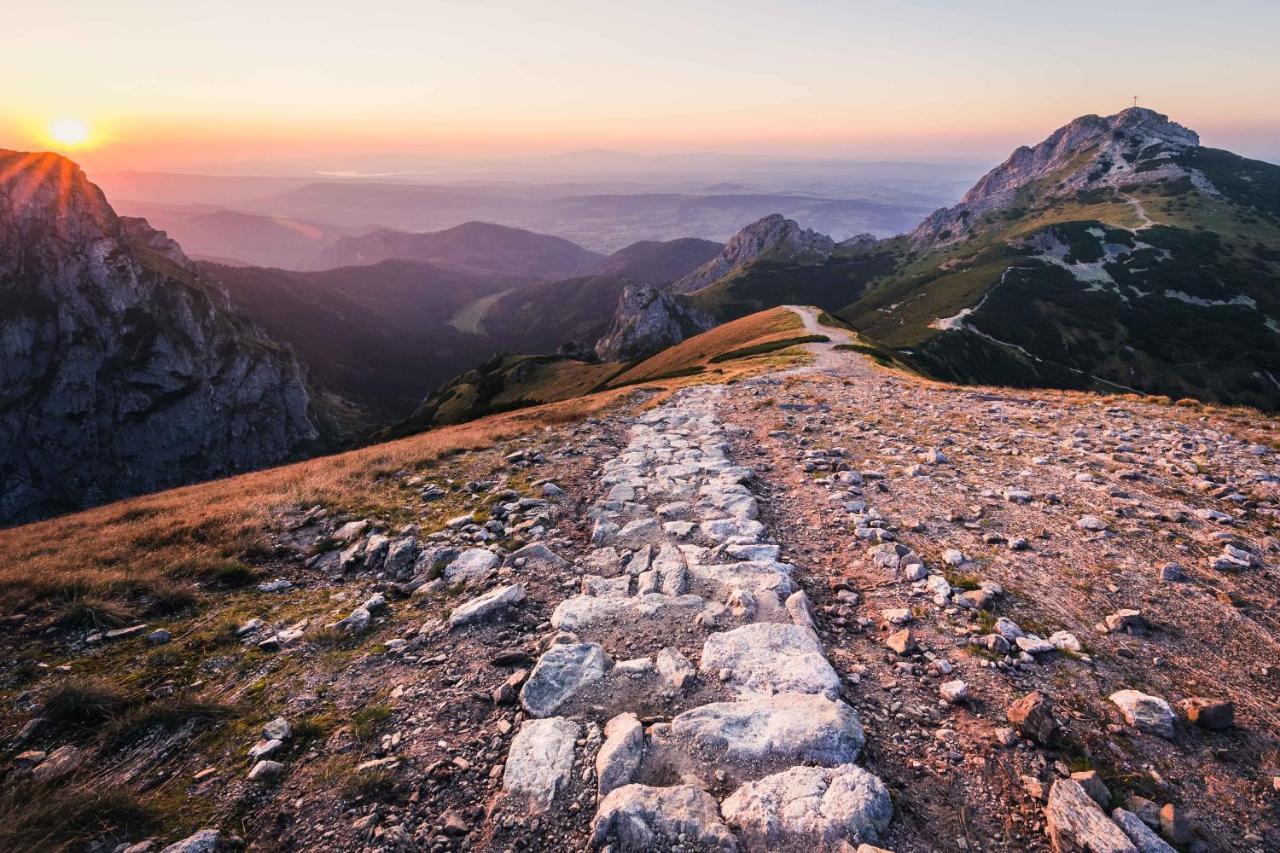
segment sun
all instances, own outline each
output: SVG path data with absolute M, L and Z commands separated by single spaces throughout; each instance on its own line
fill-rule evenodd
M 61 145 L 71 147 L 76 147 L 84 145 L 90 141 L 90 129 L 84 122 L 70 118 L 55 120 L 48 129 L 52 140 Z

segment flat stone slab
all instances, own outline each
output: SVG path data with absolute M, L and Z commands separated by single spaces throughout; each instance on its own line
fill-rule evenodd
M 468 548 L 445 567 L 443 575 L 447 583 L 469 582 L 482 578 L 499 565 L 501 559 L 494 552 L 481 548 Z
M 796 767 L 741 786 L 722 803 L 724 820 L 733 828 L 744 847 L 751 850 L 831 850 L 843 841 L 852 845 L 876 843 L 892 818 L 892 806 L 888 791 L 877 777 L 851 763 L 832 768 Z
M 512 560 L 524 560 L 526 569 L 545 572 L 559 572 L 569 567 L 569 562 L 546 546 L 540 543 L 533 543 L 517 550 L 510 555 Z
M 558 717 L 525 721 L 512 740 L 503 776 L 504 791 L 510 795 L 526 797 L 533 812 L 544 812 L 552 806 L 558 793 L 567 787 L 573 774 L 574 746 L 580 734 L 580 726 L 573 721 Z
M 824 655 L 818 642 L 809 631 L 795 625 L 778 623 L 755 623 L 724 632 L 712 634 L 705 640 L 699 670 L 709 680 L 719 679 L 736 688 L 741 695 L 785 693 L 821 694 L 831 699 L 838 698 L 841 686 L 839 678 Z
M 781 602 L 794 591 L 794 584 L 791 578 L 792 565 L 771 560 L 747 560 L 732 563 L 718 564 L 692 564 L 689 568 L 690 573 L 695 579 L 716 585 L 727 590 L 747 590 L 758 594 L 766 591 L 773 592 Z
M 704 790 L 687 784 L 661 788 L 635 784 L 629 784 L 613 790 L 600 802 L 593 824 L 591 847 L 596 850 L 607 844 L 620 853 L 645 853 L 662 850 L 703 850 L 733 853 L 739 849 L 733 833 L 724 825 L 715 799 Z
M 768 697 L 708 704 L 682 713 L 671 720 L 671 735 L 675 744 L 690 747 L 700 759 L 742 765 L 762 765 L 773 769 L 801 764 L 840 765 L 856 761 L 865 742 L 865 735 L 856 712 L 844 702 L 819 695 L 786 693 Z
M 540 657 L 521 691 L 520 702 L 525 711 L 534 717 L 549 717 L 584 688 L 603 679 L 612 662 L 601 646 L 589 643 L 554 645 Z
M 706 519 L 699 523 L 700 533 L 709 539 L 719 543 L 726 543 L 749 544 L 757 542 L 765 531 L 764 525 L 756 520 L 733 518 Z
M 575 596 L 562 601 L 553 612 L 551 622 L 556 629 L 564 631 L 579 631 L 602 623 L 628 619 L 675 619 L 692 623 L 693 616 L 704 607 L 705 600 L 696 595 L 671 596 L 658 593 L 650 593 L 632 597 L 600 597 L 588 595 Z
M 525 596 L 525 589 L 522 583 L 498 587 L 460 605 L 451 612 L 448 625 L 455 627 L 489 619 L 524 600 Z

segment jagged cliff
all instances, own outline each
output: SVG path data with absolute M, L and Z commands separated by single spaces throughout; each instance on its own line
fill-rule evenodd
M 693 272 L 672 284 L 670 291 L 677 293 L 692 293 L 717 281 L 736 269 L 757 260 L 776 260 L 800 263 L 816 263 L 826 260 L 832 253 L 834 242 L 830 237 L 802 227 L 797 223 L 778 214 L 772 214 L 745 227 L 729 240 L 720 254 Z
M 0 483 L 0 523 L 12 523 L 145 491 L 270 464 L 286 458 L 301 444 L 316 437 L 302 370 L 290 352 L 267 339 L 233 311 L 224 292 L 201 276 L 175 243 L 140 220 L 118 218 L 101 192 L 74 163 L 55 155 L 0 151 Z
M 1149 183 L 1188 177 L 1202 192 L 1212 188 L 1199 172 L 1177 162 L 1177 155 L 1199 145 L 1199 135 L 1155 111 L 1134 107 L 1111 116 L 1086 115 L 1073 120 L 1036 145 L 1020 147 L 973 186 L 955 207 L 937 210 L 914 230 L 911 241 L 916 248 L 963 239 L 973 232 L 983 215 L 1024 203 L 1034 203 L 1038 197 L 1063 196 L 1093 189 L 1113 189 L 1137 181 Z
M 688 337 L 711 328 L 715 321 L 710 316 L 681 304 L 672 295 L 649 286 L 628 285 L 619 300 L 610 329 L 596 344 L 595 353 L 602 361 L 627 361 L 647 356 L 678 343 Z

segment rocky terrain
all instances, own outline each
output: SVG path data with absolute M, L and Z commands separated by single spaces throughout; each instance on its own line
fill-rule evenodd
M 802 227 L 796 222 L 779 214 L 771 214 L 745 227 L 728 240 L 719 256 L 671 284 L 670 291 L 677 293 L 690 293 L 711 285 L 737 269 L 757 260 L 783 260 L 801 263 L 814 263 L 824 261 L 830 256 L 835 244 L 830 237 Z
M 175 243 L 140 220 L 118 219 L 102 194 L 73 163 L 58 156 L 0 151 L 0 462 L 0 523 L 31 519 L 137 493 L 280 462 L 317 437 L 303 371 L 290 352 L 268 339 L 232 310 L 224 291 L 203 277 Z
M 1198 134 L 1151 110 L 1134 107 L 1108 117 L 1089 115 L 1075 119 L 1033 147 L 1024 146 L 1014 151 L 1009 158 L 978 181 L 955 206 L 935 212 L 911 234 L 912 244 L 918 248 L 963 239 L 986 214 L 1014 206 L 1021 191 L 1040 182 L 1052 182 L 1044 189 L 1063 196 L 1089 190 L 1120 189 L 1137 181 L 1147 183 L 1183 179 L 1191 181 L 1198 189 L 1216 192 L 1201 173 L 1178 164 L 1178 156 L 1201 145 Z
M 595 344 L 594 351 L 597 357 L 605 361 L 631 361 L 648 356 L 679 343 L 685 339 L 710 328 L 715 323 L 711 317 L 678 302 L 668 293 L 653 287 L 629 285 L 624 290 L 616 308 L 610 328 Z
M 407 464 L 404 443 L 359 458 L 374 468 L 376 503 L 287 499 L 273 506 L 250 586 L 202 591 L 199 609 L 103 627 L 52 627 L 33 604 L 12 613 L 5 681 L 8 801 L 40 795 L 61 808 L 64 843 L 74 849 L 209 850 L 216 848 L 398 850 L 1150 850 L 1267 851 L 1279 846 L 1280 720 L 1275 709 L 1280 498 L 1275 420 L 1256 413 L 1145 398 L 947 386 L 876 365 L 854 336 L 797 307 L 804 330 L 829 340 L 802 345 L 800 366 L 772 370 L 766 356 L 728 383 L 703 375 L 624 388 L 587 419 L 557 419 L 489 446 Z M 103 781 L 133 793 L 156 814 L 107 817 L 80 830 L 73 792 Z M 68 689 L 92 683 L 103 697 L 113 683 L 146 693 L 87 730 L 65 709 Z M 0 840 L 50 839 L 7 811 Z

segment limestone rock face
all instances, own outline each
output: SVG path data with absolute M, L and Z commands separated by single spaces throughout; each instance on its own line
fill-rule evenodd
M 627 361 L 647 356 L 678 343 L 691 336 L 711 328 L 714 322 L 710 317 L 677 301 L 671 294 L 649 286 L 628 285 L 619 300 L 610 329 L 596 344 L 595 351 L 599 358 L 606 361 Z
M 958 205 L 934 212 L 910 235 L 913 247 L 926 247 L 965 239 L 971 227 L 989 212 L 1013 206 L 1020 191 L 1037 181 L 1053 181 L 1054 192 L 1067 196 L 1079 191 L 1106 186 L 1115 187 L 1134 181 L 1135 167 L 1125 153 L 1159 145 L 1164 151 L 1175 152 L 1200 145 L 1198 134 L 1151 110 L 1134 107 L 1108 117 L 1089 115 L 1075 119 L 1033 147 L 1021 146 L 969 190 Z M 1206 179 L 1164 158 L 1143 165 L 1142 182 L 1186 177 L 1205 189 L 1213 189 Z M 1079 159 L 1083 151 L 1089 156 Z
M 118 218 L 99 189 L 71 162 L 52 154 L 28 154 L 0 150 L 0 485 L 0 524 L 22 521 L 140 493 L 280 462 L 316 436 L 302 369 L 290 352 L 269 340 L 233 310 L 223 289 L 200 275 L 174 242 L 139 219 Z
M 719 256 L 673 284 L 670 291 L 678 293 L 691 293 L 711 284 L 743 265 L 759 259 L 772 259 L 803 263 L 820 263 L 831 255 L 835 244 L 831 238 L 809 229 L 803 229 L 798 223 L 779 214 L 771 214 L 745 227 L 730 239 Z

